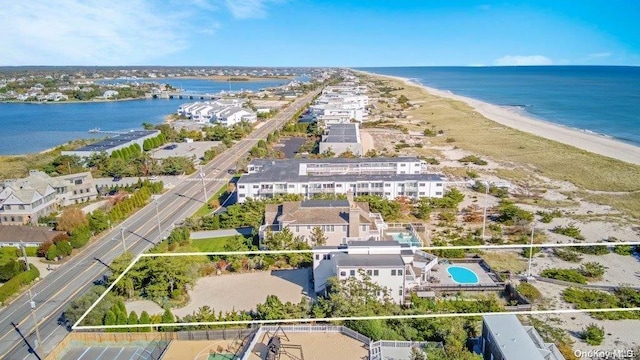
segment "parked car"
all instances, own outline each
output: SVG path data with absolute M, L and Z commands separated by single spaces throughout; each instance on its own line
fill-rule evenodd
M 177 148 L 179 146 L 176 144 L 171 144 L 167 146 L 163 149 L 168 150 L 172 150 Z
M 121 180 L 123 178 L 120 176 L 116 176 L 113 178 L 113 182 L 117 182 Z
M 154 175 L 152 177 L 151 175 L 148 179 L 152 181 L 158 180 L 158 176 Z

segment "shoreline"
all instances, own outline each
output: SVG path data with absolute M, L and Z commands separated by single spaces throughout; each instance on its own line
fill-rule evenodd
M 42 105 L 69 104 L 80 104 L 97 103 L 118 102 L 125 101 L 148 100 L 148 98 L 144 97 L 136 98 L 112 99 L 100 99 L 69 101 L 8 101 L 4 101 L 0 102 L 0 103 L 5 104 L 19 104 Z
M 493 104 L 465 96 L 455 94 L 449 91 L 437 89 L 420 84 L 413 79 L 356 70 L 355 71 L 364 74 L 397 80 L 409 85 L 416 86 L 435 96 L 463 102 L 471 107 L 478 113 L 488 119 L 501 125 L 550 140 L 575 147 L 582 150 L 640 166 L 640 147 L 623 142 L 605 134 L 600 134 L 587 130 L 577 129 L 554 123 L 550 121 L 536 118 L 527 113 L 523 115 L 523 111 Z

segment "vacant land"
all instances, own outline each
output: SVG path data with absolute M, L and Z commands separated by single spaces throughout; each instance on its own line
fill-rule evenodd
M 234 241 L 236 236 L 232 236 L 220 237 L 215 238 L 197 239 L 192 239 L 192 246 L 200 251 L 205 252 L 220 252 L 225 251 L 225 245 L 230 241 Z

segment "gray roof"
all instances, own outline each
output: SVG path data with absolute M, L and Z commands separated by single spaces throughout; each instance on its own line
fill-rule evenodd
M 327 134 L 322 137 L 322 142 L 335 143 L 358 143 L 358 129 L 356 124 L 333 124 L 328 127 Z
M 361 268 L 378 267 L 404 267 L 404 262 L 399 254 L 372 254 L 363 255 L 357 254 L 358 255 L 339 253 L 334 256 L 335 263 L 339 267 L 357 267 Z
M 538 348 L 525 327 L 523 326 L 515 315 L 507 315 L 499 314 L 497 315 L 487 315 L 483 316 L 483 320 L 496 342 L 505 359 L 508 360 L 545 360 L 543 354 L 548 355 L 550 350 Z
M 333 158 L 331 159 L 295 159 L 277 160 L 257 159 L 252 161 L 250 165 L 259 166 L 263 166 L 263 170 L 255 173 L 245 174 L 238 180 L 238 184 L 256 183 L 265 182 L 311 182 L 316 181 L 320 182 L 335 181 L 360 181 L 364 182 L 373 181 L 398 181 L 402 180 L 417 181 L 443 181 L 443 177 L 433 174 L 346 174 L 342 175 L 338 174 L 324 175 L 299 175 L 299 168 L 300 164 L 321 164 L 326 163 L 330 164 L 351 163 L 384 162 L 419 162 L 420 160 L 416 158 Z
M 349 207 L 350 205 L 348 200 L 303 200 L 299 206 L 305 208 L 330 207 Z
M 5 225 L 0 225 L 0 243 L 15 243 L 21 240 L 26 243 L 43 243 L 52 239 L 59 234 L 65 233 L 60 231 L 53 231 L 46 227 L 27 226 Z
M 160 134 L 160 130 L 138 130 L 136 131 L 132 131 L 114 136 L 94 144 L 84 146 L 75 150 L 75 151 L 98 152 L 106 151 L 108 150 L 139 139 L 147 136 L 156 134 Z

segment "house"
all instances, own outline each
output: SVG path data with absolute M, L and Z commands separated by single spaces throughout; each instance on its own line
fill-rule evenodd
M 108 90 L 103 93 L 103 98 L 107 99 L 109 98 L 113 98 L 119 95 L 118 91 L 112 90 Z
M 246 109 L 238 107 L 228 107 L 219 113 L 214 121 L 219 124 L 230 127 L 243 121 L 246 121 L 250 123 L 253 123 L 257 121 L 257 115 L 253 111 Z
M 63 155 L 77 156 L 83 158 L 90 157 L 95 154 L 99 154 L 104 152 L 109 156 L 113 151 L 129 147 L 134 144 L 138 144 L 142 150 L 144 143 L 144 141 L 158 136 L 161 132 L 158 130 L 133 130 L 129 132 L 119 134 L 99 142 L 89 145 L 84 146 L 75 150 L 65 151 L 60 152 Z
M 52 177 L 42 171 L 30 170 L 29 175 L 22 179 L 9 179 L 0 184 L 3 188 L 0 192 L 0 224 L 22 225 L 28 223 L 36 223 L 39 218 L 56 211 L 59 206 L 65 206 L 95 200 L 98 194 L 91 173 L 88 172 Z
M 564 360 L 565 358 L 559 351 L 555 344 L 549 343 L 545 343 L 533 326 L 523 326 L 515 315 L 496 314 L 494 315 L 483 315 L 483 321 L 482 334 L 477 345 L 484 360 Z
M 388 291 L 389 296 L 395 303 L 404 304 L 406 298 L 410 292 L 418 287 L 425 281 L 431 269 L 439 263 L 437 257 L 397 241 L 369 241 L 350 241 L 346 244 L 335 247 L 327 246 L 314 247 L 313 277 L 315 293 L 321 293 L 326 290 L 327 280 L 333 276 L 342 281 L 352 277 L 361 280 L 365 277 Z M 377 295 L 382 297 L 382 292 Z
M 319 227 L 327 238 L 325 246 L 338 246 L 354 239 L 380 240 L 386 227 L 381 215 L 377 213 L 371 213 L 367 203 L 355 202 L 351 200 L 308 200 L 293 202 L 285 202 L 281 204 L 267 204 L 265 212 L 265 224 L 259 228 L 259 236 L 262 241 L 268 232 L 278 232 L 288 227 L 293 235 L 303 237 L 309 241 L 314 228 Z
M 317 194 L 347 194 L 350 190 L 354 196 L 363 195 L 376 195 L 392 200 L 402 195 L 415 199 L 421 197 L 442 197 L 444 193 L 444 179 L 438 175 L 425 173 L 428 164 L 416 157 L 400 157 L 396 158 L 343 158 L 321 159 L 294 159 L 278 160 L 256 159 L 247 166 L 248 172 L 240 177 L 236 185 L 239 204 L 248 198 L 261 199 L 287 194 L 302 194 L 306 198 L 310 198 Z
M 16 226 L 0 225 L 0 247 L 20 247 L 21 243 L 27 247 L 37 247 L 47 241 L 52 241 L 57 235 L 65 233 L 60 231 L 54 231 L 46 227 L 24 226 Z

